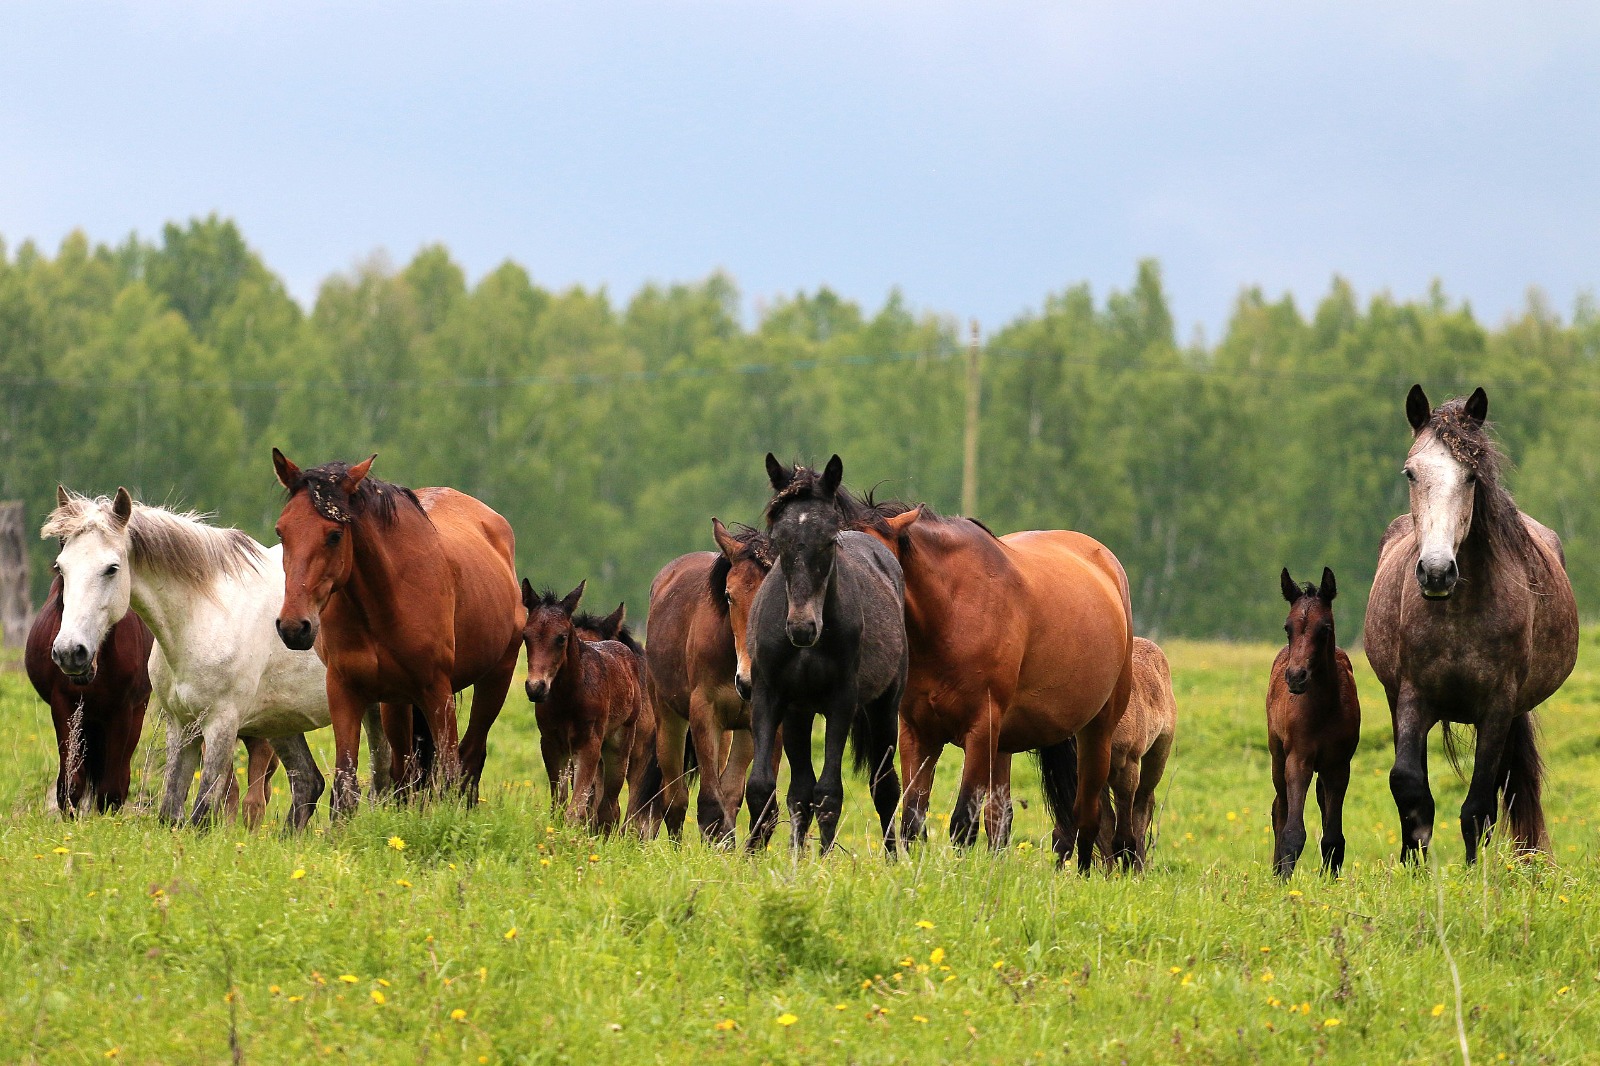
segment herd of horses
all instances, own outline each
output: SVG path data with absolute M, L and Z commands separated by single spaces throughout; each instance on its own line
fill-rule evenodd
M 327 785 L 304 735 L 331 724 L 335 750 L 330 808 L 337 818 L 360 804 L 359 751 L 365 734 L 374 796 L 401 798 L 457 786 L 475 803 L 492 729 L 523 656 L 554 805 L 594 830 L 682 836 L 692 773 L 699 776 L 697 820 L 703 838 L 731 846 L 741 803 L 748 808 L 747 848 L 766 849 L 779 820 L 778 769 L 788 762 L 790 841 L 802 849 L 815 819 L 822 852 L 834 846 L 843 811 L 845 749 L 867 778 L 887 854 L 924 839 L 935 770 L 947 745 L 964 751 L 949 836 L 958 847 L 1010 841 L 1012 755 L 1037 752 L 1058 862 L 1142 864 L 1177 718 L 1168 663 L 1156 645 L 1135 635 L 1126 572 L 1107 547 L 1077 531 L 995 533 L 979 521 L 848 491 L 838 455 L 818 470 L 765 458 L 772 493 L 760 528 L 711 522 L 715 547 L 670 561 L 651 584 L 647 647 L 632 638 L 622 605 L 606 618 L 580 611 L 583 583 L 563 596 L 518 579 L 511 526 L 485 503 L 450 488 L 409 489 L 378 480 L 369 460 L 302 469 L 274 448 L 274 470 L 287 495 L 272 548 L 190 513 L 62 490 L 40 534 L 60 541 L 50 596 L 29 637 L 26 668 L 54 719 L 60 764 L 52 800 L 64 814 L 122 805 L 149 699 L 166 711 L 167 755 L 161 818 L 203 824 L 227 810 L 259 823 L 278 766 L 289 779 L 288 827 L 304 827 Z M 1471 862 L 1503 808 L 1518 849 L 1547 849 L 1531 711 L 1554 693 L 1576 664 L 1577 612 L 1556 534 L 1520 512 L 1502 485 L 1483 390 L 1432 409 L 1419 385 L 1408 394 L 1410 507 L 1383 535 L 1363 641 L 1391 709 L 1396 750 L 1390 782 L 1402 826 L 1402 858 L 1414 862 L 1432 841 L 1426 736 L 1440 722 L 1454 762 L 1453 723 L 1474 725 L 1477 743 L 1460 825 Z M 1322 865 L 1336 874 L 1345 856 L 1340 817 L 1361 722 L 1351 662 L 1334 637 L 1334 574 L 1299 585 L 1283 570 L 1287 641 L 1273 665 L 1266 694 L 1276 872 L 1290 875 L 1305 844 L 1304 806 L 1314 778 L 1323 816 Z M 250 755 L 243 800 L 234 777 L 235 748 L 242 740 Z M 456 695 L 472 688 L 471 715 L 458 740 Z M 813 767 L 813 725 L 823 718 L 822 766 Z

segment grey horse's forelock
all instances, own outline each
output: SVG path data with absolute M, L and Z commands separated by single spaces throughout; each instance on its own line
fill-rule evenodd
M 261 546 L 241 530 L 211 526 L 205 522 L 206 516 L 195 512 L 176 512 L 135 502 L 128 526 L 131 558 L 135 564 L 161 572 L 198 588 L 204 588 L 219 576 L 238 577 L 256 569 L 264 554 Z M 69 492 L 66 503 L 52 511 L 41 530 L 41 537 L 66 539 L 94 529 L 113 531 L 113 500 L 104 496 L 92 498 Z

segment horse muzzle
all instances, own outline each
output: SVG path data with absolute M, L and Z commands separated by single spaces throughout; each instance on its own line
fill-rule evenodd
M 736 673 L 734 680 L 734 686 L 736 693 L 741 700 L 748 701 L 751 699 L 753 689 L 751 681 L 749 677 L 741 673 Z
M 83 643 L 57 644 L 51 647 L 51 658 L 66 677 L 73 683 L 79 685 L 86 685 L 92 682 L 97 672 L 97 657 Z
M 1459 571 L 1456 561 L 1452 558 L 1441 564 L 1434 561 L 1419 561 L 1416 570 L 1416 576 L 1422 595 L 1429 599 L 1447 599 L 1451 594 L 1459 578 Z
M 810 648 L 818 644 L 822 631 L 822 626 L 820 620 L 813 618 L 790 619 L 785 627 L 789 641 L 795 648 Z
M 301 651 L 311 650 L 315 642 L 318 627 L 315 621 L 310 619 L 301 619 L 287 620 L 280 617 L 276 623 L 277 632 L 285 646 L 292 650 Z
M 525 684 L 525 690 L 529 701 L 533 703 L 543 702 L 549 696 L 550 686 L 549 681 L 528 679 Z
M 1308 669 L 1300 668 L 1286 671 L 1285 680 L 1289 693 L 1297 695 L 1304 694 L 1309 684 L 1310 673 Z

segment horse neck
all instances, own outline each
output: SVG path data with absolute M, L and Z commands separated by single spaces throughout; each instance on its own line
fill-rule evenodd
M 175 666 L 181 665 L 188 648 L 187 636 L 197 615 L 198 600 L 206 598 L 206 593 L 169 575 L 145 566 L 134 565 L 130 554 L 128 562 L 130 569 L 130 607 L 145 623 L 160 645 L 167 661 Z M 213 597 L 222 602 L 220 594 L 213 588 Z M 212 579 L 213 586 L 218 579 Z
M 1497 544 L 1492 532 L 1495 523 L 1507 521 L 1502 509 L 1512 510 L 1514 536 L 1527 537 L 1515 504 L 1505 492 L 1496 486 L 1480 490 L 1481 503 L 1475 500 L 1472 523 L 1457 552 L 1458 565 L 1463 581 L 1462 590 L 1467 593 L 1466 599 L 1489 590 L 1502 575 L 1500 567 L 1514 565 L 1518 560 L 1497 558 L 1497 550 L 1510 545 Z M 1519 573 L 1515 580 L 1526 584 L 1527 577 Z
M 954 600 L 956 583 L 952 567 L 948 565 L 948 560 L 973 546 L 965 531 L 954 530 L 943 520 L 932 523 L 925 519 L 911 525 L 909 532 L 909 550 L 902 553 L 901 559 L 905 585 L 905 617 L 908 630 L 921 634 L 925 632 L 940 604 L 948 604 Z M 988 533 L 978 530 L 986 540 L 992 540 Z
M 552 700 L 568 705 L 581 699 L 583 692 L 583 660 L 586 654 L 600 654 L 588 646 L 588 642 L 579 638 L 575 630 L 569 630 L 567 643 L 562 665 L 551 685 Z

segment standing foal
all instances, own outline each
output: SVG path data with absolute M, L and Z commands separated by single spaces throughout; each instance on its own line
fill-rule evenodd
M 1350 659 L 1336 644 L 1332 603 L 1337 592 L 1333 572 L 1324 567 L 1320 587 L 1296 584 L 1285 567 L 1281 575 L 1282 594 L 1291 607 L 1285 626 L 1289 642 L 1274 660 L 1266 703 L 1275 795 L 1273 811 L 1275 873 L 1289 878 L 1305 845 L 1304 808 L 1313 773 L 1317 775 L 1317 797 L 1324 821 L 1321 848 L 1324 870 L 1338 876 L 1343 860 L 1342 806 L 1349 779 L 1350 763 L 1359 742 L 1360 708 Z

